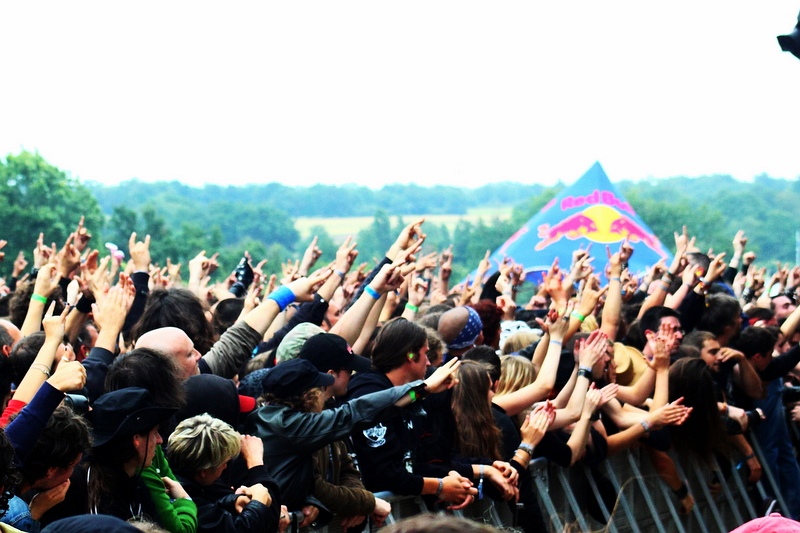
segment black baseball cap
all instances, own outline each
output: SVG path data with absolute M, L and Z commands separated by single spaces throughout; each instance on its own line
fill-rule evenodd
M 279 364 L 267 372 L 262 381 L 263 392 L 281 398 L 286 398 L 299 395 L 315 387 L 326 387 L 332 385 L 335 380 L 334 376 L 321 372 L 310 362 L 304 359 L 293 359 Z
M 330 370 L 338 371 L 343 369 L 360 372 L 365 372 L 371 369 L 371 363 L 369 359 L 355 354 L 344 338 L 336 334 L 320 333 L 309 338 L 303 345 L 299 353 L 298 358 L 310 361 L 319 372 L 326 372 Z

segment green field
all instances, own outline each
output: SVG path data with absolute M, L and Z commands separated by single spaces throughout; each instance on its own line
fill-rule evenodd
M 335 241 L 339 241 L 349 235 L 357 235 L 359 231 L 372 223 L 374 217 L 345 217 L 341 218 L 307 217 L 300 217 L 295 220 L 295 227 L 300 233 L 302 238 L 308 237 L 313 226 L 323 226 Z M 481 218 L 487 222 L 496 218 L 503 220 L 508 219 L 511 215 L 512 207 L 499 207 L 495 208 L 481 208 L 471 209 L 464 215 L 423 215 L 426 221 L 439 225 L 444 224 L 451 232 L 461 219 L 475 223 Z M 407 224 L 420 215 L 400 215 Z M 397 215 L 390 215 L 393 225 Z

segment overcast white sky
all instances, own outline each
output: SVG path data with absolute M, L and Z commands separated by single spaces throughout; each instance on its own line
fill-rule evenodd
M 798 177 L 800 61 L 779 49 L 775 36 L 792 31 L 800 5 L 797 0 L 752 0 L 516 2 L 425 1 L 369 2 L 133 2 L 7 2 L 0 4 L 0 155 L 37 149 L 49 162 L 82 179 L 112 184 L 130 178 L 228 184 L 276 181 L 291 185 L 354 183 L 378 186 L 392 182 L 478 186 L 486 181 L 573 182 L 598 159 L 613 180 L 723 173 L 745 180 L 764 172 L 774 177 Z

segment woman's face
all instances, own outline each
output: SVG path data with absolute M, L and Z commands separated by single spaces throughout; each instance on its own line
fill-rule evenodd
M 210 468 L 206 470 L 207 474 L 199 480 L 201 485 L 207 486 L 212 484 L 218 479 L 219 479 L 223 472 L 228 466 L 228 460 L 215 468 Z
M 162 444 L 163 440 L 158 431 L 160 426 L 155 426 L 146 434 L 138 435 L 134 437 L 134 444 L 138 453 L 139 463 L 144 468 L 151 466 L 156 451 L 156 447 Z

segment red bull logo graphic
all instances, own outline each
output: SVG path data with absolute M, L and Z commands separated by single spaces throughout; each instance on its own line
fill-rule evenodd
M 629 203 L 616 197 L 612 191 L 604 191 L 594 190 L 590 195 L 566 196 L 561 202 L 561 207 L 562 211 L 586 205 L 590 205 L 603 204 L 630 213 L 632 216 L 635 212 Z
M 593 242 L 607 244 L 619 242 L 627 238 L 632 243 L 641 243 L 663 257 L 668 255 L 656 237 L 634 219 L 612 207 L 605 205 L 593 205 L 582 211 L 571 215 L 554 225 L 543 224 L 538 227 L 538 235 L 541 240 L 535 245 L 535 250 L 539 251 L 564 238 L 574 240 L 585 238 Z
M 590 234 L 595 234 L 598 230 L 596 223 L 592 218 L 585 216 L 581 213 L 577 213 L 568 217 L 551 227 L 548 223 L 539 226 L 539 237 L 543 239 L 534 247 L 537 251 L 545 248 L 558 241 L 563 237 L 573 240 L 586 237 Z

